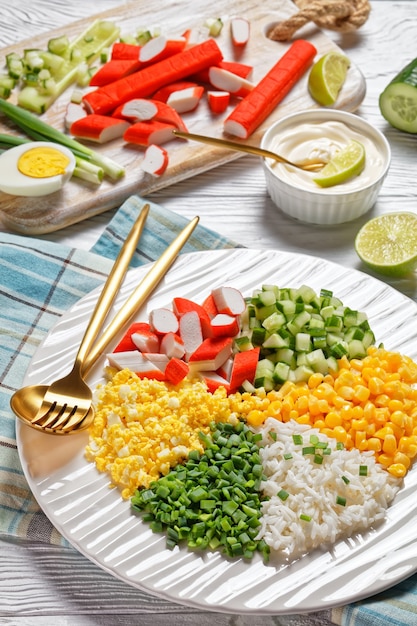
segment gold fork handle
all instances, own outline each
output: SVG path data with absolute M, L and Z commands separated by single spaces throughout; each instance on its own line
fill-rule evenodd
M 176 129 L 172 131 L 174 135 L 186 139 L 194 140 L 198 142 L 230 149 L 251 154 L 262 157 L 274 159 L 275 161 L 295 165 L 283 157 L 273 152 L 259 147 L 218 138 L 181 131 Z
M 91 349 L 83 362 L 83 375 L 86 374 L 100 356 L 106 347 L 115 336 L 130 319 L 145 301 L 162 279 L 175 260 L 182 248 L 188 240 L 198 223 L 199 217 L 195 216 L 177 236 L 154 264 L 135 289 L 106 328 L 101 336 Z
M 150 206 L 146 203 L 133 225 L 130 232 L 121 249 L 107 278 L 96 304 L 91 318 L 78 350 L 74 366 L 74 369 L 80 369 L 91 349 L 103 324 L 126 273 L 140 237 L 146 220 L 148 215 Z

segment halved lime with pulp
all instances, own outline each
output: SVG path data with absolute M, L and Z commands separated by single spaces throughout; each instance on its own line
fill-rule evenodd
M 362 226 L 355 239 L 355 250 L 362 261 L 377 272 L 393 276 L 403 276 L 413 271 L 417 266 L 417 214 L 406 212 L 399 212 L 386 214 L 373 218 Z

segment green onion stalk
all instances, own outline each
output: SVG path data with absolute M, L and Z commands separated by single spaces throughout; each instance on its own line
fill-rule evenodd
M 27 135 L 33 139 L 54 142 L 65 146 L 73 152 L 74 156 L 100 168 L 113 180 L 118 180 L 125 175 L 125 169 L 110 158 L 104 156 L 49 125 L 30 112 L 5 100 L 0 99 L 0 111 L 5 115 L 24 131 Z M 77 163 L 77 168 L 82 166 Z

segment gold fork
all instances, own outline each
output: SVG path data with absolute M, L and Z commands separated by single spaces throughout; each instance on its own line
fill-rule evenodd
M 11 407 L 20 419 L 36 429 L 55 434 L 63 434 L 86 428 L 92 421 L 94 414 L 92 404 L 92 393 L 83 378 L 107 345 L 141 305 L 163 277 L 190 236 L 200 219 L 196 216 L 179 234 L 151 268 L 105 330 L 102 336 L 93 344 L 123 279 L 143 228 L 149 209 L 147 204 L 130 232 L 106 282 L 78 351 L 72 371 L 65 377 L 56 381 L 49 386 L 43 385 L 34 385 L 25 387 L 12 394 Z

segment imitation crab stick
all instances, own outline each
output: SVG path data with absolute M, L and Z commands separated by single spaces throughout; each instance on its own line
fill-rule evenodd
M 260 348 L 257 347 L 243 352 L 238 352 L 234 355 L 229 383 L 230 392 L 234 392 L 238 390 L 246 380 L 252 381 L 254 380 L 259 359 Z
M 237 97 L 244 97 L 250 93 L 255 85 L 246 79 L 220 67 L 210 67 L 208 73 L 210 85 L 220 90 L 227 91 Z
M 70 133 L 75 137 L 85 139 L 99 143 L 106 143 L 117 138 L 121 138 L 129 126 L 129 123 L 123 120 L 118 119 L 103 115 L 91 114 L 77 120 L 70 125 Z
M 154 120 L 171 124 L 180 130 L 186 131 L 186 126 L 183 120 L 177 111 L 166 103 L 157 100 L 141 98 L 137 98 L 127 102 L 117 108 L 112 115 L 119 118 L 126 119 L 132 123 L 142 121 Z
M 149 146 L 153 144 L 158 145 L 164 144 L 173 138 L 173 134 L 172 131 L 176 128 L 174 125 L 154 120 L 145 122 L 138 122 L 130 125 L 123 134 L 123 138 L 125 142 L 143 146 Z
M 103 114 L 111 112 L 119 105 L 133 98 L 150 96 L 163 86 L 183 79 L 212 65 L 218 64 L 223 58 L 222 52 L 216 42 L 212 38 L 161 61 L 157 62 L 126 77 L 109 84 L 85 95 L 82 102 L 93 112 Z
M 175 385 L 179 384 L 189 373 L 189 367 L 187 363 L 180 359 L 175 357 L 170 359 L 165 369 L 165 377 L 167 381 Z
M 218 313 L 211 321 L 212 336 L 217 337 L 226 336 L 233 337 L 238 334 L 239 330 L 239 322 L 236 316 L 232 316 L 227 314 L 222 313 Z
M 247 18 L 237 17 L 232 18 L 230 23 L 231 35 L 232 41 L 234 46 L 238 47 L 242 47 L 246 45 L 249 39 L 250 33 L 250 26 Z
M 207 93 L 207 98 L 210 109 L 212 113 L 217 114 L 223 113 L 227 108 L 230 102 L 230 93 L 226 91 L 210 91 L 210 89 Z
M 141 169 L 146 172 L 156 177 L 161 176 L 167 168 L 169 163 L 169 156 L 167 151 L 162 146 L 151 144 L 146 148 L 143 160 L 141 164 Z
M 94 74 L 90 80 L 89 85 L 99 87 L 106 85 L 130 74 L 137 70 L 139 68 L 140 64 L 138 60 L 117 60 L 111 59 L 102 65 Z
M 247 96 L 237 105 L 224 122 L 224 132 L 246 140 L 274 109 L 306 71 L 311 64 L 317 51 L 311 43 L 305 40 L 296 40 L 281 58 Z
M 166 85 L 159 89 L 153 94 L 152 99 L 166 103 L 171 94 L 175 92 L 190 88 L 196 87 L 199 85 L 193 81 L 176 81 Z
M 232 354 L 233 341 L 230 337 L 213 338 L 211 337 L 204 340 L 193 353 L 189 357 L 190 372 L 203 371 L 215 371 L 219 369 Z
M 234 316 L 239 315 L 245 311 L 246 304 L 242 294 L 239 290 L 233 287 L 223 286 L 212 290 L 212 294 L 218 313 L 222 313 Z
M 193 111 L 196 109 L 204 93 L 204 88 L 200 85 L 195 87 L 189 88 L 173 92 L 169 97 L 167 101 L 167 104 L 180 114 Z
M 159 340 L 155 334 L 151 330 L 149 322 L 133 322 L 124 334 L 122 338 L 113 350 L 113 352 L 123 352 L 136 350 L 138 348 L 142 351 L 151 351 L 147 345 L 148 350 L 143 350 L 138 346 L 136 342 L 132 340 L 132 335 L 136 334 L 148 338 L 151 336 L 156 341 L 153 352 L 158 350 Z
M 182 358 L 185 353 L 184 343 L 182 339 L 178 334 L 173 332 L 169 332 L 163 336 L 160 345 L 160 351 L 165 354 L 170 358 Z

